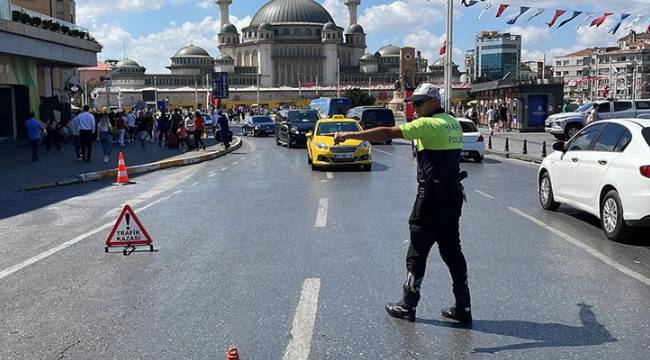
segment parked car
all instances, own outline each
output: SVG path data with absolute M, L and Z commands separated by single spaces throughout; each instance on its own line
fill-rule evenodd
M 350 109 L 347 114 L 347 118 L 354 119 L 358 121 L 362 129 L 366 130 L 381 127 L 390 127 L 395 126 L 395 119 L 393 111 L 382 107 L 372 106 L 361 106 Z M 393 141 L 386 141 L 390 145 Z
M 472 120 L 465 118 L 457 118 L 461 126 L 463 133 L 463 148 L 461 154 L 462 158 L 472 158 L 476 163 L 480 163 L 483 161 L 485 154 L 485 143 L 484 138 Z
M 315 110 L 307 109 L 291 109 L 289 110 L 281 110 L 277 115 L 277 119 L 275 127 L 275 131 L 276 145 L 284 144 L 289 148 L 296 146 L 306 146 L 306 134 L 314 129 L 315 124 L 319 119 L 319 115 Z
M 633 226 L 650 226 L 650 119 L 613 119 L 600 121 L 589 125 L 580 131 L 568 143 L 560 142 L 553 144 L 554 153 L 544 159 L 539 168 L 538 177 L 538 189 L 540 205 L 547 210 L 555 210 L 563 203 L 587 212 L 599 217 L 605 234 L 610 240 L 620 241 L 629 238 Z
M 593 108 L 593 103 L 588 103 L 581 106 L 574 112 L 570 112 L 555 114 L 548 117 L 545 123 L 546 132 L 554 135 L 557 139 L 564 140 L 569 139 L 585 126 L 587 119 Z M 650 100 L 622 100 L 608 101 L 605 100 L 601 101 L 596 101 L 600 121 L 601 120 L 609 119 L 638 118 L 650 119 Z
M 363 170 L 370 171 L 372 167 L 371 148 L 371 144 L 365 141 L 350 139 L 339 144 L 335 144 L 333 135 L 337 132 L 359 131 L 363 130 L 355 119 L 347 119 L 340 115 L 334 115 L 333 118 L 322 119 L 316 123 L 314 131 L 307 134 L 307 152 L 308 162 L 314 171 L 321 167 L 350 166 L 359 166 Z
M 271 135 L 275 134 L 275 123 L 270 116 L 264 116 L 258 115 L 246 118 L 242 126 L 242 136 L 252 135 L 254 137 L 258 135 Z

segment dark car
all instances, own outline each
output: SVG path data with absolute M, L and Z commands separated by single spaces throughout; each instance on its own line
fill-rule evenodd
M 271 135 L 275 134 L 275 122 L 268 116 L 263 116 L 253 116 L 246 119 L 242 125 L 242 136 L 252 135 L 254 137 L 258 135 Z
M 288 110 L 282 110 L 277 114 L 275 130 L 276 144 L 279 145 L 283 144 L 290 148 L 294 146 L 306 146 L 306 134 L 312 130 L 319 119 L 319 115 L 315 110 L 307 109 L 292 109 Z
M 360 107 L 356 107 L 352 109 L 347 113 L 347 117 L 358 121 L 362 129 L 366 130 L 381 127 L 391 127 L 395 126 L 395 119 L 392 110 L 380 107 L 368 106 L 362 106 Z M 390 145 L 393 141 L 386 141 Z

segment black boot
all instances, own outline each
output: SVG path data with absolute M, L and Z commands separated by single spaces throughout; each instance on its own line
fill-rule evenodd
M 468 289 L 461 290 L 454 290 L 454 294 L 456 301 L 454 306 L 449 308 L 442 309 L 441 313 L 443 317 L 451 319 L 459 322 L 464 325 L 468 325 L 472 323 L 471 306 L 470 298 L 470 294 Z
M 396 303 L 390 303 L 385 306 L 385 308 L 388 314 L 393 317 L 403 319 L 414 322 L 416 317 L 416 310 L 420 297 L 420 293 L 419 291 L 422 278 L 416 280 L 413 274 L 409 273 L 407 276 L 407 280 L 403 287 L 403 296 L 402 300 Z

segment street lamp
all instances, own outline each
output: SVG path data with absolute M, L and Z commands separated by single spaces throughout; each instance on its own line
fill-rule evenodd
M 256 93 L 256 100 L 259 107 L 260 104 L 260 77 L 263 76 L 267 77 L 271 77 L 271 75 L 266 74 L 262 74 L 258 72 L 257 74 L 256 72 L 256 88 L 257 86 Z

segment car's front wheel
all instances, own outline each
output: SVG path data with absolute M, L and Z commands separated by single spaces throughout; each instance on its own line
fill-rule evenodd
M 630 237 L 632 230 L 626 223 L 623 217 L 623 207 L 619 196 L 617 190 L 610 190 L 604 197 L 601 202 L 600 210 L 601 216 L 601 222 L 603 230 L 608 239 L 619 242 L 627 240 Z
M 539 183 L 539 200 L 541 205 L 543 209 L 551 211 L 555 211 L 559 208 L 560 204 L 554 200 L 553 190 L 550 176 L 548 172 L 545 172 L 542 176 Z
M 567 125 L 567 127 L 565 131 L 565 136 L 566 140 L 568 140 L 572 138 L 581 128 L 581 126 L 577 124 L 574 123 L 574 124 Z
M 312 165 L 313 162 L 311 157 L 309 153 L 309 151 L 307 151 L 307 156 L 308 164 L 311 165 Z
M 479 155 L 477 155 L 474 157 L 474 161 L 477 163 L 482 163 L 484 159 L 484 157 Z

